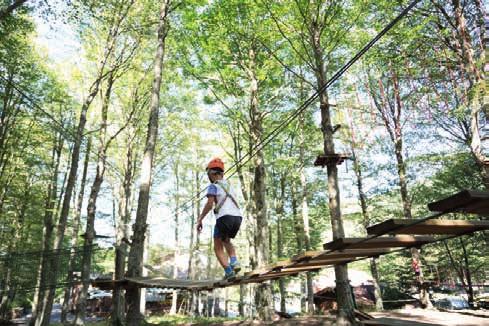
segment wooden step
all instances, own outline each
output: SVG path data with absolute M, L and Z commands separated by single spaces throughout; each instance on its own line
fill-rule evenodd
M 453 195 L 435 202 L 428 204 L 428 207 L 430 211 L 447 213 L 452 212 L 461 212 L 477 214 L 489 214 L 489 192 L 485 191 L 463 190 Z
M 323 245 L 324 249 L 328 250 L 355 249 L 389 248 L 406 247 L 416 247 L 435 241 L 435 238 L 430 236 L 422 236 L 418 237 L 407 235 L 399 235 L 401 236 L 389 237 L 380 237 L 371 239 L 367 238 L 341 238 L 327 243 Z
M 410 226 L 409 225 L 418 220 L 411 219 L 390 219 L 386 221 L 366 228 L 369 235 L 390 234 L 413 234 L 424 235 L 431 234 L 438 235 L 461 234 L 470 233 L 482 230 L 489 230 L 489 221 L 463 220 L 448 220 L 432 219 Z

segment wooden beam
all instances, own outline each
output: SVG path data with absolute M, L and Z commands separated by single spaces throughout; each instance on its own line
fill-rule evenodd
M 489 192 L 485 191 L 463 190 L 453 195 L 443 199 L 427 204 L 430 211 L 447 213 L 452 212 L 461 212 L 477 214 L 489 214 Z
M 390 252 L 390 249 L 384 248 L 372 248 L 370 249 L 345 249 L 332 252 L 328 251 L 322 251 L 317 255 L 312 258 L 315 259 L 335 259 L 347 258 L 370 257 L 376 257 L 380 255 L 386 254 Z
M 443 235 L 452 234 L 461 234 L 474 232 L 482 230 L 489 230 L 489 221 L 459 220 L 448 220 L 432 219 L 411 226 L 407 226 L 416 221 L 411 219 L 390 219 L 386 221 L 366 228 L 369 235 L 388 234 L 418 234 L 422 235 L 431 234 Z
M 118 286 L 125 286 L 127 285 L 127 281 L 125 280 L 92 280 L 91 282 L 92 286 L 99 288 L 99 289 L 108 290 L 112 289 Z
M 320 256 L 319 258 L 315 258 L 307 261 L 298 262 L 285 267 L 285 268 L 280 270 L 287 270 L 291 268 L 305 268 L 313 266 L 330 266 L 347 263 L 348 263 L 355 259 L 353 258 L 329 259 L 320 259 Z
M 306 251 L 306 252 L 296 255 L 291 258 L 291 260 L 295 261 L 299 261 L 311 259 L 311 258 L 320 254 L 321 254 L 322 251 Z
M 337 153 L 333 154 L 328 154 L 318 155 L 314 163 L 314 166 L 319 166 L 324 167 L 328 165 L 329 164 L 334 164 L 339 165 L 343 163 L 345 159 L 352 159 L 351 155 L 344 153 Z
M 383 237 L 368 239 L 370 238 L 341 238 L 327 243 L 323 245 L 324 249 L 328 250 L 353 249 L 360 249 L 385 248 L 408 247 L 415 247 L 419 246 L 435 241 L 435 238 L 428 236 L 417 237 L 408 235 L 402 235 L 394 237 Z

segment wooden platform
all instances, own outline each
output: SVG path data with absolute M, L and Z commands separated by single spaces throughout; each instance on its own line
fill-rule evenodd
M 399 235 L 401 236 L 389 237 L 380 237 L 371 239 L 367 238 L 341 238 L 327 243 L 323 245 L 324 249 L 329 250 L 354 249 L 374 249 L 407 247 L 416 247 L 435 241 L 435 238 L 428 236 L 422 236 L 418 237 L 409 235 Z
M 343 163 L 345 159 L 351 159 L 351 155 L 344 153 L 338 153 L 334 154 L 328 154 L 318 155 L 314 163 L 314 166 L 319 166 L 324 167 L 328 165 L 329 164 L 334 164 L 339 165 Z
M 447 213 L 452 212 L 460 212 L 478 214 L 489 214 L 489 192 L 485 191 L 467 190 L 463 190 L 453 195 L 435 202 L 428 204 L 428 207 L 430 211 Z
M 410 225 L 421 220 L 403 219 L 391 219 L 384 222 L 368 227 L 366 232 L 370 235 L 395 234 L 427 235 L 429 234 L 436 235 L 464 234 L 484 230 L 489 230 L 489 221 L 471 220 L 447 220 L 433 219 L 424 221 L 414 225 Z

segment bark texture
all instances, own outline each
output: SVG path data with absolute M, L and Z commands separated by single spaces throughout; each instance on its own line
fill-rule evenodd
M 73 280 L 74 272 L 73 268 L 75 263 L 75 248 L 77 244 L 79 230 L 81 213 L 84 196 L 86 180 L 87 176 L 88 166 L 90 158 L 91 146 L 91 137 L 87 141 L 85 158 L 83 168 L 82 177 L 80 183 L 80 187 L 77 200 L 76 207 L 75 215 L 73 219 L 73 225 L 71 245 L 72 250 L 71 250 L 68 269 L 67 282 L 68 286 L 66 288 L 64 292 L 64 296 L 61 315 L 61 322 L 66 324 L 66 320 L 68 312 L 72 306 L 70 308 L 70 303 L 71 295 L 73 287 L 72 288 L 71 284 Z
M 353 297 L 352 291 L 349 282 L 347 265 L 343 264 L 334 266 L 336 281 L 336 292 L 338 307 L 338 314 L 337 325 L 350 325 L 355 324 Z M 338 168 L 335 161 L 327 165 L 327 185 L 329 201 L 329 208 L 333 235 L 333 239 L 337 239 L 345 236 L 342 219 L 340 201 L 340 194 L 338 180 Z M 335 154 L 334 138 L 331 117 L 330 106 L 328 100 L 328 94 L 324 91 L 319 97 L 321 117 L 321 128 L 323 135 L 323 148 L 326 155 Z M 311 31 L 311 43 L 313 47 L 317 87 L 317 89 L 321 89 L 326 83 L 326 75 L 323 50 L 321 43 L 321 35 L 317 24 L 312 23 L 310 27 Z
M 155 56 L 154 69 L 154 76 L 152 88 L 150 107 L 150 115 L 146 141 L 141 168 L 141 178 L 139 190 L 138 204 L 136 214 L 136 220 L 133 226 L 133 234 L 128 263 L 128 276 L 133 277 L 142 276 L 143 264 L 144 247 L 146 235 L 148 210 L 151 185 L 154 153 L 157 139 L 158 129 L 158 120 L 160 104 L 160 91 L 162 79 L 163 65 L 165 50 L 165 42 L 169 27 L 168 16 L 170 4 L 170 0 L 163 0 L 161 4 L 159 15 L 157 49 Z M 128 306 L 127 319 L 127 324 L 136 326 L 142 323 L 143 317 L 140 312 L 139 306 L 141 295 L 140 289 L 135 288 L 131 288 L 126 291 L 126 301 Z
M 268 242 L 268 237 L 269 231 L 267 217 L 265 171 L 265 159 L 263 149 L 257 149 L 255 157 L 253 161 L 253 187 L 252 196 L 253 200 L 252 213 L 252 217 L 256 224 L 254 243 L 256 263 L 259 266 L 264 266 L 269 263 L 270 255 L 270 250 Z M 263 137 L 263 117 L 259 107 L 259 98 L 258 79 L 256 75 L 256 53 L 252 47 L 248 52 L 249 64 L 247 71 L 250 84 L 250 132 L 253 144 L 259 144 Z M 271 320 L 272 316 L 272 296 L 269 282 L 265 282 L 258 285 L 255 294 L 255 304 L 257 308 L 258 317 L 263 320 Z

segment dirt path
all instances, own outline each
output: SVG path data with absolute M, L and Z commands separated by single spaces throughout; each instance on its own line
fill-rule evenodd
M 387 318 L 396 320 L 396 325 L 403 325 L 402 320 L 427 324 L 431 325 L 456 326 L 489 326 L 489 312 L 483 311 L 443 312 L 436 310 L 427 310 L 412 308 L 414 309 L 408 309 L 391 311 L 379 313 L 371 313 L 371 315 L 377 318 Z M 278 321 L 271 322 L 249 321 L 231 321 L 220 323 L 206 324 L 216 326 L 240 326 L 263 325 L 279 325 L 283 326 L 304 325 L 318 326 L 321 325 L 334 325 L 335 318 L 332 316 L 314 316 L 312 317 L 303 317 L 291 319 L 285 319 Z M 197 324 L 182 324 L 185 325 L 199 325 Z
M 377 317 L 397 318 L 398 319 L 429 323 L 437 325 L 458 326 L 489 326 L 489 313 L 486 311 L 473 311 L 451 312 L 444 312 L 436 310 L 426 310 L 414 308 L 410 309 L 406 309 L 379 313 L 371 313 L 372 316 Z M 487 316 L 485 318 L 481 316 Z

